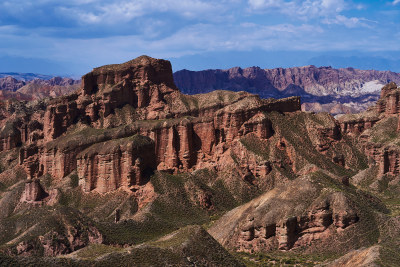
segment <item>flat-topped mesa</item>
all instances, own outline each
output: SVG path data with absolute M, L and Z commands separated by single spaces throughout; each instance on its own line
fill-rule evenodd
M 93 71 L 87 74 L 82 77 L 82 89 L 84 94 L 95 94 L 102 86 L 109 85 L 113 86 L 124 80 L 129 80 L 133 82 L 138 82 L 143 84 L 156 85 L 163 85 L 167 86 L 159 89 L 165 89 L 164 93 L 174 90 L 178 90 L 174 83 L 172 72 L 172 67 L 169 61 L 160 59 L 156 59 L 146 56 L 141 56 L 137 58 L 122 64 L 117 64 L 107 65 L 93 69 Z
M 44 127 L 41 142 L 32 142 L 22 148 L 19 160 L 31 179 L 47 173 L 56 179 L 61 179 L 76 169 L 86 191 L 94 190 L 104 193 L 122 187 L 130 187 L 144 184 L 147 178 L 140 173 L 146 169 L 176 172 L 185 172 L 214 165 L 217 158 L 229 148 L 238 138 L 251 133 L 262 139 L 269 139 L 274 133 L 272 122 L 265 115 L 269 112 L 295 112 L 301 110 L 300 96 L 283 99 L 262 99 L 258 96 L 243 91 L 237 92 L 218 90 L 207 94 L 193 95 L 185 95 L 179 92 L 174 83 L 171 65 L 168 61 L 142 56 L 131 61 L 117 65 L 109 65 L 97 68 L 83 77 L 81 91 L 53 100 L 48 104 L 40 122 Z M 154 141 L 144 149 L 140 148 L 130 149 L 130 142 L 124 143 L 127 147 L 122 147 L 118 140 L 129 138 L 137 134 L 144 136 Z M 145 158 L 152 158 L 154 162 L 149 163 Z M 105 151 L 102 146 L 113 148 Z
M 45 116 L 45 127 L 44 131 L 46 140 L 52 140 L 63 134 L 71 125 L 80 121 L 96 128 L 100 128 L 113 126 L 113 118 L 107 116 L 115 114 L 115 109 L 120 109 L 127 105 L 135 109 L 136 117 L 143 119 L 152 119 L 165 118 L 170 112 L 165 97 L 173 93 L 181 94 L 173 82 L 172 68 L 170 62 L 165 60 L 156 59 L 146 56 L 142 56 L 122 64 L 108 65 L 97 68 L 82 77 L 82 81 L 81 90 L 76 93 L 70 95 L 56 100 L 48 106 Z
M 103 66 L 96 69 L 82 77 L 82 89 L 78 92 L 56 100 L 48 106 L 45 116 L 44 131 L 45 140 L 50 141 L 60 136 L 72 125 L 78 122 L 90 125 L 95 128 L 112 128 L 137 120 L 147 120 L 175 118 L 186 116 L 203 117 L 212 117 L 219 110 L 225 107 L 243 105 L 235 108 L 240 114 L 251 113 L 251 116 L 245 116 L 247 120 L 259 111 L 269 111 L 290 112 L 300 110 L 300 98 L 296 97 L 280 100 L 262 100 L 258 96 L 243 92 L 216 91 L 206 95 L 200 95 L 190 96 L 181 94 L 174 83 L 170 61 L 155 59 L 146 56 L 142 56 L 131 61 L 121 64 Z
M 130 104 L 135 108 L 143 108 L 151 105 L 160 104 L 160 102 L 165 101 L 164 96 L 178 90 L 173 81 L 172 68 L 169 61 L 156 59 L 146 56 L 142 56 L 122 64 L 108 65 L 97 68 L 82 77 L 82 86 L 81 97 L 89 95 L 100 100 L 101 108 L 105 116 L 115 108 L 120 107 L 126 104 Z

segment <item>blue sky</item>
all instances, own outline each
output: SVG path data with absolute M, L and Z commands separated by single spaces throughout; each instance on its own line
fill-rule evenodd
M 400 0 L 351 1 L 337 0 L 223 0 L 219 1 L 203 0 L 73 0 L 66 1 L 51 0 L 1 0 L 0 5 L 0 72 L 11 71 L 81 75 L 100 65 L 123 62 L 143 54 L 171 60 L 175 70 L 184 68 L 193 70 L 239 66 L 243 67 L 257 65 L 264 68 L 296 66 L 309 64 L 346 66 L 354 62 L 354 67 L 400 70 Z

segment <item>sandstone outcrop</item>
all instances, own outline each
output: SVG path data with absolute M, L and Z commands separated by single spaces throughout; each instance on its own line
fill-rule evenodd
M 78 263 L 89 254 L 91 259 L 84 259 L 86 263 L 101 264 L 125 258 L 128 265 L 137 259 L 140 266 L 149 263 L 147 255 L 155 255 L 164 261 L 170 254 L 155 254 L 178 250 L 185 263 L 205 265 L 210 262 L 221 262 L 222 249 L 208 260 L 204 261 L 216 242 L 200 227 L 177 231 L 157 241 L 158 237 L 189 224 L 213 223 L 208 231 L 222 244 L 231 250 L 248 252 L 289 251 L 291 255 L 297 253 L 343 254 L 353 249 L 379 242 L 384 246 L 384 240 L 397 235 L 397 219 L 389 220 L 388 209 L 374 197 L 359 188 L 351 176 L 365 168 L 368 160 L 362 151 L 368 151 L 369 162 L 379 164 L 360 173 L 369 177 L 372 172 L 384 174 L 376 188 L 399 181 L 386 177 L 399 174 L 397 143 L 398 114 L 388 114 L 375 110 L 369 110 L 371 116 L 354 116 L 350 119 L 337 121 L 328 113 L 300 112 L 300 97 L 281 99 L 264 99 L 246 92 L 231 92 L 219 90 L 204 95 L 184 95 L 175 87 L 169 62 L 143 56 L 126 63 L 97 68 L 83 77 L 80 90 L 60 98 L 26 103 L 8 101 L 0 106 L 0 136 L 4 141 L 0 164 L 8 169 L 0 174 L 0 228 L 1 254 L 47 257 L 46 261 L 69 261 Z M 71 257 L 54 259 L 56 255 L 73 253 Z M 397 89 L 391 87 L 383 96 L 389 96 Z M 197 257 L 200 245 L 207 254 Z M 256 77 L 261 71 L 257 69 L 247 74 Z M 296 92 L 297 88 L 289 85 L 290 92 Z M 94 243 L 102 246 L 88 246 Z
M 1 135 L 3 139 L 3 149 L 9 150 L 15 147 L 22 146 L 19 152 L 19 162 L 25 169 L 29 178 L 36 178 L 47 173 L 59 180 L 76 170 L 86 191 L 96 190 L 103 193 L 122 187 L 142 186 L 146 181 L 146 175 L 157 169 L 174 173 L 193 170 L 207 166 L 216 166 L 217 159 L 236 140 L 249 134 L 265 140 L 274 135 L 274 127 L 265 114 L 272 111 L 284 113 L 300 111 L 301 105 L 299 96 L 278 100 L 272 99 L 263 99 L 245 92 L 216 91 L 205 95 L 188 96 L 181 93 L 175 86 L 170 62 L 142 56 L 134 60 L 122 64 L 99 67 L 82 77 L 81 89 L 71 94 L 45 102 L 41 107 L 40 112 L 24 111 L 24 117 L 16 124 L 6 124 Z M 253 166 L 251 172 L 263 176 L 267 175 L 271 170 L 269 163 L 260 162 Z M 141 147 L 135 146 L 125 141 L 136 135 L 149 138 L 153 142 Z M 73 84 L 74 82 L 55 78 L 47 82 L 58 84 Z M 106 146 L 110 150 L 103 150 Z
M 365 153 L 369 159 L 371 165 L 378 165 L 379 175 L 381 176 L 385 174 L 396 175 L 400 172 L 399 162 L 400 160 L 400 152 L 397 145 L 392 143 L 393 136 L 399 127 L 400 101 L 400 90 L 393 81 L 382 88 L 380 98 L 374 107 L 371 107 L 369 111 L 363 113 L 350 115 L 345 115 L 339 118 L 340 125 L 344 134 L 350 134 L 356 137 L 364 148 Z M 387 136 L 389 132 L 393 132 L 392 136 Z M 386 131 L 383 132 L 378 129 L 382 128 Z M 381 141 L 377 142 L 378 138 Z
M 344 121 L 341 123 L 341 127 L 342 133 L 346 134 L 350 133 L 351 134 L 360 134 L 365 130 L 372 128 L 377 121 L 379 121 L 379 117 L 373 117 L 371 118 L 356 118 L 352 120 L 348 120 Z
M 279 187 L 267 193 L 252 201 L 229 212 L 213 225 L 210 232 L 217 240 L 227 247 L 242 251 L 247 251 L 290 250 L 297 247 L 307 247 L 317 240 L 323 241 L 336 234 L 345 231 L 350 226 L 359 222 L 359 217 L 352 201 L 344 194 L 340 192 L 333 192 L 324 196 L 312 185 L 301 177 L 299 181 L 292 181 L 288 187 Z M 317 197 L 306 201 L 305 195 Z M 295 215 L 301 210 L 306 210 L 301 214 Z M 303 198 L 303 202 L 296 201 Z
M 4 151 L 9 150 L 21 145 L 21 133 L 13 122 L 9 122 L 4 125 L 0 132 L 0 151 Z
M 42 200 L 48 196 L 48 195 L 44 190 L 40 183 L 40 181 L 35 179 L 36 180 L 29 180 L 25 183 L 25 187 L 24 196 L 25 196 L 24 200 L 28 202 L 33 202 Z
M 150 139 L 142 136 L 134 136 L 131 138 L 112 140 L 102 143 L 94 144 L 77 155 L 77 169 L 78 175 L 82 182 L 85 191 L 91 191 L 96 189 L 98 192 L 103 193 L 114 190 L 120 187 L 124 187 L 129 188 L 136 185 L 143 185 L 148 181 L 152 172 L 155 168 L 154 142 Z

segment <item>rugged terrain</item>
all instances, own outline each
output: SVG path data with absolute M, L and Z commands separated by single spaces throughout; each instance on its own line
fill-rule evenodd
M 9 76 L 1 77 L 2 76 L 0 73 L 0 100 L 4 100 L 13 99 L 30 101 L 33 100 L 39 100 L 50 97 L 55 97 L 67 94 L 72 92 L 78 89 L 80 85 L 80 81 L 69 78 L 53 77 L 46 79 L 34 78 L 36 79 L 27 79 L 35 77 L 32 73 L 32 77 L 29 75 L 20 75 L 9 73 Z M 43 78 L 48 78 L 44 75 Z M 40 75 L 37 77 L 42 77 Z
M 102 66 L 83 76 L 80 89 L 65 96 L 28 102 L 6 101 L 0 108 L 1 169 L 0 178 L 0 261 L 4 264 L 27 265 L 102 265 L 247 266 L 267 264 L 283 264 L 340 266 L 353 262 L 390 265 L 398 261 L 400 221 L 397 194 L 398 154 L 396 149 L 399 125 L 399 90 L 394 82 L 384 87 L 377 105 L 364 114 L 346 116 L 337 120 L 327 113 L 301 112 L 300 97 L 278 99 L 263 99 L 250 93 L 218 90 L 206 94 L 184 95 L 175 85 L 171 64 L 167 61 L 143 56 L 123 64 Z
M 302 67 L 267 69 L 262 69 L 258 67 L 251 67 L 243 69 L 238 67 L 225 70 L 214 70 L 194 71 L 182 70 L 174 73 L 174 77 L 176 84 L 182 92 L 190 94 L 206 93 L 215 90 L 230 90 L 235 91 L 242 90 L 259 95 L 264 98 L 271 97 L 279 98 L 291 96 L 302 96 L 303 110 L 320 112 L 323 111 L 338 114 L 353 113 L 363 111 L 374 103 L 379 97 L 380 88 L 387 83 L 392 82 L 400 82 L 400 74 L 388 71 L 360 70 L 351 68 L 341 69 L 336 69 L 329 67 L 316 67 L 311 65 Z
M 400 74 L 388 71 L 360 70 L 351 68 L 341 69 L 336 69 L 329 67 L 316 67 L 311 65 L 303 67 L 267 69 L 261 69 L 257 66 L 243 69 L 237 67 L 225 70 L 214 70 L 194 71 L 182 70 L 174 73 L 174 81 L 181 92 L 192 95 L 202 93 L 206 93 L 217 90 L 244 91 L 260 95 L 261 98 L 283 98 L 293 96 L 302 96 L 302 109 L 306 111 L 323 112 L 328 112 L 334 115 L 356 113 L 364 111 L 378 100 L 381 87 L 390 82 L 400 82 Z M 33 100 L 64 95 L 72 92 L 79 87 L 80 81 L 67 78 L 53 77 L 44 75 L 12 73 L 0 73 L 0 100 L 15 98 L 19 100 Z

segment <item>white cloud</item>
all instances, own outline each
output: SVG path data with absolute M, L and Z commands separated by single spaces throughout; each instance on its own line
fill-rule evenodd
M 61 6 L 57 8 L 64 14 L 69 14 L 84 23 L 90 23 L 94 24 L 98 23 L 113 24 L 121 22 L 126 22 L 139 17 L 160 12 L 172 12 L 180 16 L 188 18 L 193 18 L 197 17 L 204 18 L 211 18 L 220 16 L 225 10 L 229 9 L 230 4 L 238 3 L 238 0 L 225 0 L 217 2 L 208 0 L 154 0 L 150 1 L 146 0 L 135 0 L 131 1 L 121 0 L 115 0 L 117 1 L 101 2 L 93 5 L 90 11 L 78 5 L 76 6 Z M 75 3 L 83 4 L 92 1 L 90 0 L 75 0 Z
M 368 22 L 374 22 L 364 18 L 354 17 L 348 17 L 341 14 L 344 11 L 352 8 L 359 10 L 365 8 L 365 6 L 358 4 L 359 5 L 351 4 L 342 0 L 304 0 L 306 1 L 294 0 L 289 1 L 281 0 L 247 0 L 250 8 L 250 12 L 263 13 L 268 13 L 277 12 L 306 21 L 312 19 L 319 19 L 324 24 L 332 24 L 343 25 L 348 28 L 363 27 L 369 27 Z M 394 1 L 400 2 L 400 0 L 396 0 Z
M 274 7 L 279 7 L 283 5 L 284 3 L 284 1 L 280 0 L 249 0 L 249 4 L 250 6 L 253 10 L 270 8 Z
M 400 0 L 394 0 L 392 4 L 395 5 L 399 4 L 400 2 Z
M 152 39 L 145 38 L 141 35 L 115 36 L 102 38 L 80 39 L 72 39 L 57 37 L 44 37 L 34 33 L 16 36 L 0 30 L 0 39 L 8 39 L 8 44 L 0 45 L 0 53 L 4 53 L 28 57 L 32 56 L 42 58 L 46 58 L 61 61 L 70 61 L 72 57 L 83 63 L 90 62 L 92 66 L 122 61 L 138 55 L 145 54 L 161 58 L 181 56 L 209 51 L 239 51 L 255 49 L 302 49 L 304 37 L 311 38 L 323 32 L 321 28 L 306 24 L 301 25 L 283 24 L 268 26 L 249 23 L 245 23 L 238 25 L 230 25 L 198 24 L 185 27 L 178 31 L 164 38 Z M 13 48 L 10 50 L 10 42 Z
M 322 22 L 326 24 L 332 24 L 343 25 L 349 28 L 362 27 L 370 27 L 366 22 L 365 24 L 366 19 L 363 18 L 351 17 L 350 18 L 342 15 L 338 15 L 334 18 L 328 18 L 323 20 Z
M 278 0 L 247 0 L 251 11 L 256 12 L 261 12 L 277 10 L 278 12 L 289 15 L 296 16 L 300 17 L 304 19 L 311 18 L 328 16 L 334 14 L 340 13 L 342 11 L 346 8 L 346 4 L 344 0 L 308 0 L 304 1 L 294 0 L 290 1 Z

